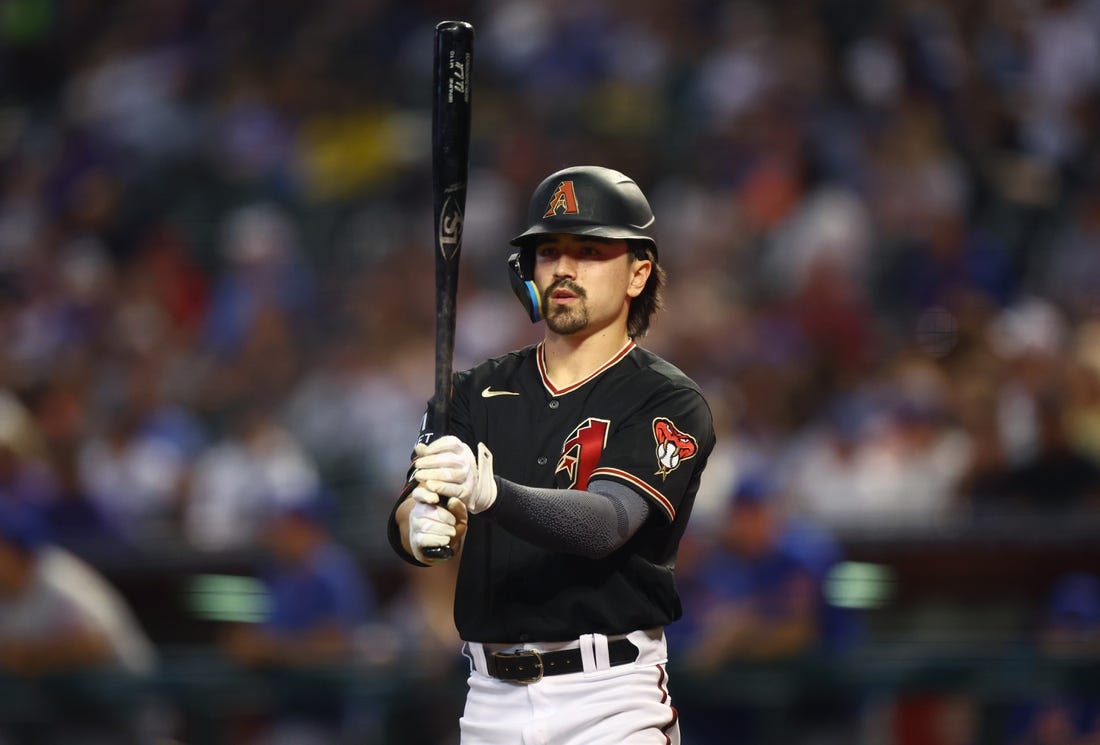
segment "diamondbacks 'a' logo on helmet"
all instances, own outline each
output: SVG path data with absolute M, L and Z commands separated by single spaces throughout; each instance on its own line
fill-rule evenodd
M 684 461 L 694 457 L 697 452 L 697 442 L 695 438 L 680 431 L 673 422 L 665 418 L 654 418 L 653 423 L 653 432 L 656 443 L 656 455 L 658 463 L 658 470 L 656 474 L 661 476 L 662 481 Z
M 578 214 L 579 210 L 574 188 L 573 180 L 563 180 L 558 185 L 548 202 L 547 209 L 542 218 L 548 218 L 560 214 L 565 215 Z

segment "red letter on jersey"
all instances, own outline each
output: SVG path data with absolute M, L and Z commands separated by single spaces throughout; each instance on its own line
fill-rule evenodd
M 590 418 L 579 425 L 569 436 L 563 444 L 562 454 L 554 473 L 565 471 L 569 478 L 569 485 L 565 488 L 586 489 L 591 475 L 597 466 L 603 451 L 610 426 L 610 420 Z

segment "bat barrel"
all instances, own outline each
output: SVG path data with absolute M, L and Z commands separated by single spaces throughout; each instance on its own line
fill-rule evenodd
M 436 257 L 436 373 L 433 399 L 435 416 L 432 429 L 437 436 L 445 433 L 449 419 L 450 393 L 454 340 L 455 312 L 467 186 L 471 113 L 471 77 L 474 30 L 471 24 L 463 21 L 443 21 L 436 26 L 434 51 L 432 153 Z

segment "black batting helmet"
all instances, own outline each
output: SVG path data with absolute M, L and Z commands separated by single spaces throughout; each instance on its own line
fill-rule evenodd
M 651 233 L 654 217 L 648 201 L 636 183 L 621 172 L 598 166 L 576 166 L 559 171 L 544 179 L 534 192 L 528 208 L 528 229 L 511 241 L 513 245 L 522 247 L 541 234 L 566 233 L 614 239 L 644 240 L 652 249 L 656 258 L 656 244 Z
M 571 234 L 611 239 L 622 239 L 641 244 L 642 250 L 651 253 L 652 259 L 657 260 L 657 246 L 651 232 L 655 219 L 647 199 L 634 180 L 619 171 L 599 166 L 586 165 L 567 168 L 552 174 L 542 181 L 533 193 L 528 209 L 527 229 L 510 242 L 521 249 L 509 257 L 513 289 L 534 321 L 539 320 L 540 313 L 537 292 L 532 282 L 534 257 L 530 248 L 539 236 L 549 234 Z

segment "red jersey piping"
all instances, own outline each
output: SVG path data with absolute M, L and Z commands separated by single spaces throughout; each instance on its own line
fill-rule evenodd
M 672 503 L 659 491 L 647 483 L 628 472 L 620 469 L 608 467 L 600 467 L 593 470 L 589 478 L 589 484 L 599 476 L 607 476 L 622 480 L 635 487 L 642 490 L 661 506 L 669 516 L 670 520 L 675 519 L 676 511 Z
M 537 364 L 541 380 L 547 391 L 554 396 L 560 396 L 578 389 L 598 376 L 621 360 L 636 346 L 634 341 L 630 339 L 625 346 L 610 359 L 590 375 L 582 380 L 564 388 L 557 388 L 550 380 L 546 371 L 544 343 L 540 342 L 537 347 Z

